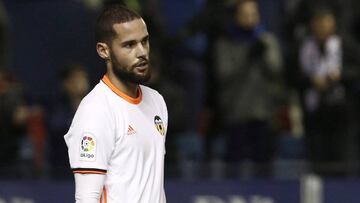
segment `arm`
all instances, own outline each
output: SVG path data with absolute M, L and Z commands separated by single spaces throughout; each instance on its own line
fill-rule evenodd
M 281 49 L 278 41 L 275 37 L 275 36 L 269 33 L 264 33 L 260 40 L 264 43 L 265 47 L 265 53 L 264 58 L 265 56 L 265 61 L 267 65 L 270 76 L 273 76 L 278 77 L 281 73 L 282 72 L 283 60 Z
M 318 89 L 319 90 L 325 90 L 328 86 L 328 82 L 326 77 L 327 77 L 324 71 L 326 71 L 321 64 L 320 56 L 316 42 L 311 38 L 307 38 L 303 43 L 300 50 L 299 56 L 301 68 L 304 75 L 309 81 L 310 82 L 310 86 Z
M 76 173 L 75 176 L 75 197 L 76 203 L 99 203 L 104 185 L 105 179 L 106 176 L 102 174 L 82 174 Z
M 336 36 L 333 36 L 327 41 L 326 46 L 326 58 L 328 69 L 328 74 L 329 78 L 332 82 L 336 82 L 340 80 L 341 79 L 342 67 L 343 62 L 342 57 L 343 53 L 342 52 L 342 43 L 340 38 Z
M 109 161 L 115 145 L 114 127 L 112 123 L 113 122 L 106 109 L 100 104 L 95 105 L 94 103 L 82 103 L 79 107 L 75 115 L 71 126 L 68 132 L 64 137 L 68 148 L 69 159 L 71 168 L 75 176 L 76 195 L 75 195 L 76 203 L 90 203 L 94 202 L 99 203 L 99 201 L 106 176 Z

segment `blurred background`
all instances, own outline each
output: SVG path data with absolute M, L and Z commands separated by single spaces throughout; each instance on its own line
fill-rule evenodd
M 153 75 L 149 85 L 159 91 L 167 102 L 169 114 L 165 177 L 168 203 L 321 203 L 360 202 L 360 197 L 357 190 L 360 186 L 360 15 L 360 2 L 355 0 L 132 0 L 0 0 L 0 203 L 73 202 L 74 187 L 73 176 L 69 167 L 66 146 L 62 136 L 67 132 L 79 102 L 99 81 L 105 72 L 105 66 L 95 52 L 94 25 L 97 16 L 105 5 L 121 3 L 140 13 L 146 21 L 151 38 L 151 55 Z

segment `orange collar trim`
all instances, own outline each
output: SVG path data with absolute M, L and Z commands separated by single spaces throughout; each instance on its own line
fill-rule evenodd
M 142 92 L 140 86 L 138 86 L 137 91 L 137 95 L 139 95 L 135 98 L 133 98 L 129 96 L 116 87 L 110 80 L 107 75 L 104 75 L 102 79 L 103 82 L 116 94 L 127 101 L 128 102 L 132 104 L 139 104 L 141 102 L 142 98 Z

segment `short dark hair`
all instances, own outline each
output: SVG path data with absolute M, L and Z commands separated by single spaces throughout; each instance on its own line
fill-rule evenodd
M 116 33 L 115 32 L 113 28 L 113 25 L 127 22 L 137 19 L 141 19 L 141 16 L 135 12 L 121 5 L 116 5 L 112 4 L 104 9 L 97 19 L 95 29 L 95 38 L 96 42 L 103 42 L 108 43 L 112 40 Z

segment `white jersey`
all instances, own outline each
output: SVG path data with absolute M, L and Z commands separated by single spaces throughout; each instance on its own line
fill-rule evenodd
M 85 173 L 106 174 L 104 190 L 101 197 L 101 202 L 112 203 L 166 203 L 164 188 L 164 170 L 165 138 L 168 120 L 167 109 L 162 96 L 156 91 L 148 87 L 140 85 L 138 89 L 138 98 L 132 98 L 126 95 L 114 86 L 110 81 L 107 76 L 106 75 L 82 101 L 79 106 L 75 115 L 68 133 L 64 137 L 67 144 L 71 168 L 74 173 Z

